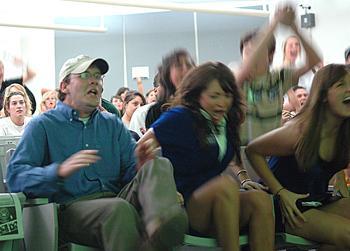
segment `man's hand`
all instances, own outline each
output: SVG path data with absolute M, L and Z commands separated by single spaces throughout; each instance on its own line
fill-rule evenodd
M 99 150 L 82 150 L 72 155 L 61 164 L 58 169 L 58 176 L 62 178 L 64 178 L 68 177 L 74 173 L 76 171 L 91 164 L 95 163 L 101 158 L 97 155 L 98 151 Z

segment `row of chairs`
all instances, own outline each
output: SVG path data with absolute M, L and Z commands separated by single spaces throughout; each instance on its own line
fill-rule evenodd
M 275 240 L 276 238 L 276 249 L 280 250 L 283 249 L 294 248 L 298 248 L 298 250 L 310 250 L 319 247 L 319 244 L 298 236 L 286 233 L 276 233 Z M 211 238 L 204 237 L 200 237 L 189 235 L 185 235 L 184 244 L 185 247 L 191 247 L 190 251 L 191 250 L 199 250 L 205 248 L 209 250 L 216 249 L 220 249 L 215 239 Z M 247 235 L 241 235 L 239 239 L 240 247 L 245 247 L 249 245 L 249 240 Z M 174 250 L 178 251 L 182 251 L 184 247 L 180 247 Z M 199 249 L 195 249 L 196 246 Z
M 0 163 L 1 167 L 0 174 L 1 181 L 0 184 L 0 250 L 8 251 L 19 250 L 35 250 L 58 251 L 58 224 L 57 213 L 58 205 L 54 203 L 48 203 L 47 199 L 43 198 L 27 200 L 23 193 L 6 193 L 6 171 L 7 163 L 17 144 L 19 137 L 13 137 L 5 138 L 1 137 L 0 142 Z M 317 243 L 312 242 L 300 237 L 285 233 L 276 233 L 276 244 L 279 249 L 292 247 L 296 247 L 307 250 L 316 247 Z M 189 235 L 185 235 L 184 242 L 182 247 L 175 248 L 176 251 L 187 250 L 191 247 L 191 250 L 201 250 L 204 248 L 215 249 L 219 249 L 216 240 L 212 238 L 206 238 Z M 96 249 L 71 243 L 68 243 L 59 249 L 70 251 L 98 251 Z M 13 208 L 12 213 L 14 215 L 10 222 L 2 223 L 3 215 L 2 209 L 11 204 L 8 208 Z M 240 245 L 243 247 L 248 245 L 248 236 L 243 234 L 240 238 Z M 11 227 L 10 223 L 16 226 L 15 234 L 6 234 Z

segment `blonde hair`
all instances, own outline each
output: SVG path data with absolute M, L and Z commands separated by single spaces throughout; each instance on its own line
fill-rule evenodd
M 58 98 L 57 95 L 57 91 L 55 90 L 48 90 L 44 92 L 42 96 L 42 101 L 41 99 L 39 110 L 40 108 L 40 113 L 42 113 L 46 111 L 45 102 L 50 96 L 54 95 L 56 99 L 56 103 Z
M 15 83 L 7 87 L 5 90 L 3 101 L 3 107 L 1 111 L 0 110 L 1 116 L 9 117 L 10 115 L 8 111 L 6 110 L 9 108 L 10 98 L 15 95 L 19 95 L 23 96 L 26 107 L 26 116 L 31 116 L 31 111 L 32 107 L 31 102 L 26 92 L 24 87 L 22 85 Z
M 283 61 L 285 60 L 286 54 L 286 47 L 288 43 L 288 40 L 292 39 L 290 38 L 295 38 L 297 41 L 298 39 L 299 45 L 298 57 L 299 56 L 301 55 L 301 45 L 300 38 L 298 36 L 294 35 L 289 35 L 291 36 L 288 36 L 285 40 L 282 45 L 283 51 Z

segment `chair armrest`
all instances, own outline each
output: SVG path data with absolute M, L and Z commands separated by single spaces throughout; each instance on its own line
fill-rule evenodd
M 47 204 L 49 203 L 48 198 L 37 198 L 27 199 L 26 195 L 24 193 L 20 192 L 21 193 L 16 193 L 16 194 L 20 201 L 23 206 L 26 207 L 35 206 L 40 205 Z
M 35 198 L 33 199 L 27 199 L 24 204 L 25 207 L 34 206 L 40 205 L 47 204 L 49 203 L 48 198 Z

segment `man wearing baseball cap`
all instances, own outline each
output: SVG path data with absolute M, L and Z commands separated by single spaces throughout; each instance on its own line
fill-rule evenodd
M 136 158 L 134 152 L 136 146 L 129 132 L 115 115 L 98 110 L 103 87 L 103 78 L 109 67 L 105 60 L 81 55 L 66 61 L 59 72 L 59 101 L 56 108 L 32 119 L 25 132 L 9 164 L 7 179 L 10 192 L 24 192 L 29 198 L 38 197 L 48 197 L 50 202 L 60 203 L 59 218 L 60 241 L 77 243 L 107 250 L 121 250 L 125 251 L 144 250 L 168 250 L 182 242 L 187 226 L 187 216 L 177 201 L 176 188 L 172 173 L 172 166 L 166 158 L 154 158 L 152 144 Z

